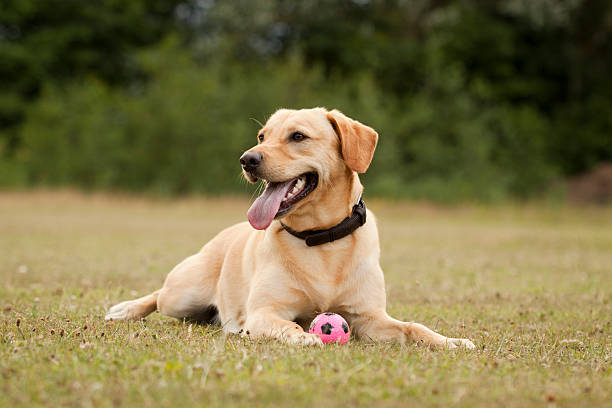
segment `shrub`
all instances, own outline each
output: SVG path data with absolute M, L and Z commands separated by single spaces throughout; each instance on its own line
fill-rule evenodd
M 300 58 L 249 66 L 214 63 L 200 64 L 171 42 L 142 55 L 141 63 L 151 75 L 147 84 L 127 89 L 112 89 L 93 79 L 64 88 L 48 87 L 41 98 L 29 111 L 23 130 L 25 161 L 30 183 L 54 185 L 75 184 L 85 188 L 122 189 L 168 193 L 216 193 L 248 191 L 240 180 L 239 155 L 254 144 L 259 123 L 278 108 L 323 106 L 337 108 L 378 130 L 380 134 L 379 148 L 369 172 L 363 177 L 371 193 L 390 196 L 424 198 L 446 201 L 478 199 L 492 201 L 512 196 L 529 196 L 547 184 L 555 173 L 544 157 L 542 141 L 549 130 L 548 123 L 529 107 L 514 107 L 484 102 L 477 91 L 467 85 L 460 67 L 441 67 L 434 48 L 430 56 L 430 77 L 421 91 L 398 100 L 382 91 L 368 75 L 358 75 L 347 78 L 328 76 L 315 67 L 307 68 Z

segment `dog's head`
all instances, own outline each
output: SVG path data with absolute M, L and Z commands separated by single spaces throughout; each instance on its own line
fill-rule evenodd
M 353 172 L 364 173 L 370 165 L 378 139 L 377 133 L 371 128 L 349 118 L 337 110 L 328 111 L 322 107 L 313 109 L 293 110 L 282 109 L 273 114 L 257 135 L 258 144 L 243 154 L 240 159 L 245 178 L 253 183 L 260 179 L 265 180 L 266 188 L 249 209 L 248 220 L 255 229 L 266 229 L 275 218 L 282 218 L 297 209 L 313 203 L 318 192 L 327 188 L 333 188 L 341 179 L 349 177 Z

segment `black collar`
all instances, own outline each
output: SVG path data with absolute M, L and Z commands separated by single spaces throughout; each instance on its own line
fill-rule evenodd
M 366 207 L 364 202 L 360 199 L 358 203 L 353 207 L 351 215 L 332 228 L 324 230 L 318 230 L 296 231 L 287 226 L 281 222 L 281 226 L 290 234 L 305 241 L 308 246 L 315 246 L 335 241 L 349 235 L 366 222 Z

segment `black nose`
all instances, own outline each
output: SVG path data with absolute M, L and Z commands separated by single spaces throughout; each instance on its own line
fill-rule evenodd
M 252 152 L 248 151 L 243 154 L 240 158 L 240 162 L 243 168 L 247 171 L 252 171 L 261 165 L 263 158 L 262 154 L 258 152 Z

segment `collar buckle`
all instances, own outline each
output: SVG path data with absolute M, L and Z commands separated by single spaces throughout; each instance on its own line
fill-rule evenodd
M 360 222 L 360 226 L 364 225 L 366 221 L 366 216 L 367 212 L 366 210 L 365 203 L 360 199 L 359 203 L 354 206 L 353 209 L 353 214 L 357 214 L 359 218 Z

